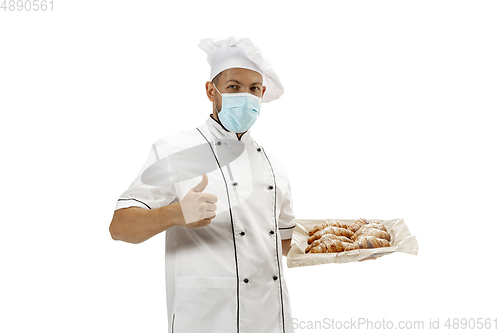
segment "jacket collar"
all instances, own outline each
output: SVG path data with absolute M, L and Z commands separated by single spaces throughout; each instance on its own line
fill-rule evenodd
M 228 130 L 224 127 L 220 121 L 215 119 L 211 113 L 205 123 L 210 131 L 214 136 L 215 138 L 226 139 L 230 139 L 240 140 L 242 142 L 249 143 L 253 142 L 250 133 L 250 129 L 243 133 L 240 139 L 238 139 L 237 134 Z

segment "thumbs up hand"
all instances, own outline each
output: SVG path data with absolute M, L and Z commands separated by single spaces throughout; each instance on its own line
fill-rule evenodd
M 183 214 L 185 224 L 181 225 L 188 228 L 205 226 L 211 223 L 211 219 L 216 217 L 215 211 L 218 207 L 214 204 L 219 200 L 214 194 L 207 193 L 203 193 L 208 184 L 208 176 L 203 173 L 201 182 L 191 189 L 183 198 L 180 202 L 181 209 Z

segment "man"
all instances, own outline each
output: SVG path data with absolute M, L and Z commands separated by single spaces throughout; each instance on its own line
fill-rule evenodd
M 260 111 L 260 104 L 279 98 L 283 92 L 281 83 L 262 53 L 247 39 L 228 38 L 220 41 L 202 40 L 200 47 L 206 51 L 211 69 L 211 80 L 205 84 L 207 97 L 212 103 L 212 112 L 204 124 L 188 131 L 182 131 L 158 140 L 154 143 L 146 162 L 136 179 L 118 200 L 110 227 L 111 238 L 132 243 L 140 243 L 163 231 L 167 234 L 165 260 L 169 333 L 242 333 L 247 332 L 294 333 L 288 291 L 283 274 L 282 256 L 288 253 L 295 224 L 290 183 L 282 164 L 250 136 L 249 128 L 254 124 Z

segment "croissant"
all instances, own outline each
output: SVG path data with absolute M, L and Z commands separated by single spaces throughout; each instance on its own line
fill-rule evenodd
M 353 232 L 354 233 L 358 231 L 358 229 L 367 224 L 367 220 L 363 218 L 361 218 L 359 219 L 347 228 L 349 230 Z
M 328 234 L 333 234 L 339 236 L 343 236 L 349 238 L 351 238 L 354 234 L 353 232 L 347 229 L 336 227 L 334 227 L 330 226 L 316 232 L 310 237 L 308 239 L 308 244 L 310 244 L 316 240 L 321 238 L 323 235 Z
M 347 245 L 351 245 L 350 243 L 346 243 L 341 241 L 337 239 L 326 239 L 325 241 L 316 246 L 311 248 L 309 252 L 310 253 L 331 253 L 340 252 L 344 251 L 344 250 Z
M 387 231 L 386 227 L 382 224 L 378 222 L 373 221 L 369 223 L 365 226 L 367 227 L 374 228 L 378 228 L 376 229 L 382 230 L 386 232 L 387 232 Z
M 308 253 L 312 248 L 317 246 L 321 243 L 326 241 L 327 240 L 331 239 L 334 240 L 338 240 L 342 242 L 348 243 L 352 243 L 354 241 L 351 239 L 343 236 L 339 236 L 332 234 L 326 234 L 321 237 L 321 238 L 314 241 L 305 249 L 305 253 Z
M 356 232 L 351 239 L 355 240 L 359 237 L 364 236 L 373 236 L 380 239 L 384 239 L 390 242 L 391 238 L 391 237 L 389 233 L 385 231 L 377 229 L 377 228 L 362 228 Z
M 326 221 L 315 226 L 309 232 L 309 236 L 311 236 L 318 231 L 330 226 L 342 228 L 347 229 L 348 227 L 348 225 L 342 222 L 333 220 L 331 219 L 324 220 Z
M 363 233 L 370 229 L 374 229 L 381 230 L 385 232 L 387 232 L 387 229 L 381 224 L 377 222 L 372 222 L 370 223 L 365 225 L 358 229 L 354 234 L 354 239 Z
M 390 247 L 390 242 L 384 239 L 380 239 L 373 236 L 360 236 L 354 242 L 347 245 L 344 249 L 346 251 L 354 250 L 359 249 L 378 248 L 379 247 Z

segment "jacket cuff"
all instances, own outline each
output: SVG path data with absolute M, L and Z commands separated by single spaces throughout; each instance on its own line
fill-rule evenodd
M 138 207 L 147 209 L 151 209 L 151 206 L 147 204 L 143 201 L 133 198 L 119 198 L 117 202 L 115 207 L 115 211 L 118 209 L 132 207 Z
M 289 227 L 280 227 L 279 229 L 280 235 L 282 240 L 287 239 L 291 239 L 292 237 L 295 226 L 295 223 L 293 226 Z

